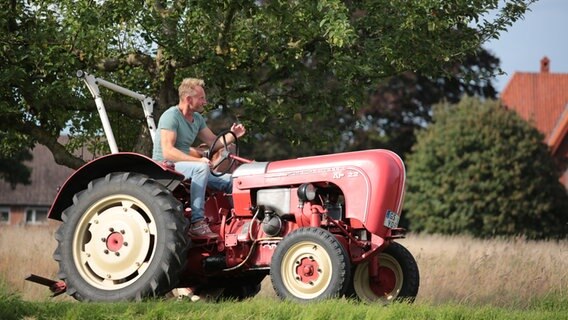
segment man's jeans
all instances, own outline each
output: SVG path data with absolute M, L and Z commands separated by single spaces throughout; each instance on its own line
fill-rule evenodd
M 193 223 L 202 220 L 204 217 L 205 193 L 207 186 L 216 190 L 222 191 L 226 193 L 232 193 L 232 180 L 230 174 L 225 174 L 219 177 L 213 176 L 207 164 L 202 162 L 191 162 L 183 161 L 175 163 L 175 170 L 183 174 L 187 180 L 191 178 L 191 203 L 192 215 L 191 222 Z

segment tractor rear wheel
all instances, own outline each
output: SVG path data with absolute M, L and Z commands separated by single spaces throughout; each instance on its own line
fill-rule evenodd
M 333 234 L 324 229 L 311 227 L 297 229 L 284 238 L 277 246 L 271 261 L 271 279 L 275 291 L 280 298 L 295 300 L 301 302 L 339 297 L 343 294 L 350 278 L 350 263 L 345 250 Z
M 60 270 L 58 276 L 66 282 L 68 293 L 78 300 L 99 301 L 140 300 L 147 297 L 160 296 L 171 290 L 178 281 L 179 273 L 185 264 L 189 241 L 186 237 L 188 222 L 183 215 L 182 206 L 164 186 L 144 175 L 129 173 L 111 173 L 105 177 L 91 181 L 86 189 L 76 194 L 73 199 L 73 204 L 62 213 L 63 223 L 55 234 L 58 245 L 53 258 L 58 261 Z
M 400 244 L 393 242 L 379 255 L 379 280 L 376 282 L 371 281 L 369 274 L 369 266 L 370 260 L 357 265 L 353 274 L 353 288 L 357 297 L 363 301 L 370 302 L 379 302 L 385 304 L 394 301 L 404 301 L 413 302 L 418 292 L 419 284 L 419 274 L 418 267 L 415 260 L 409 251 Z

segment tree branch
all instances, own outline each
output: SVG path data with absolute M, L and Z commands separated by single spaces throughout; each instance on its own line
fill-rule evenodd
M 86 163 L 80 158 L 75 156 L 66 150 L 64 146 L 57 141 L 57 137 L 53 137 L 50 132 L 45 130 L 40 127 L 29 124 L 22 124 L 23 131 L 32 136 L 34 140 L 43 145 L 47 147 L 51 152 L 57 164 L 66 166 L 73 169 L 77 169 Z
M 103 100 L 106 112 L 115 112 L 123 114 L 130 118 L 139 119 L 144 119 L 145 117 L 143 110 L 141 105 L 135 106 L 134 104 L 128 103 L 115 99 L 108 99 L 108 98 Z M 93 112 L 97 109 L 93 101 L 93 105 L 80 105 L 66 106 L 66 110 L 75 111 L 88 111 Z
M 217 42 L 217 46 L 216 53 L 219 55 L 225 55 L 230 54 L 228 42 L 228 35 L 229 35 L 236 9 L 234 5 L 230 5 L 225 17 L 222 27 L 222 30 L 218 37 Z
M 156 67 L 154 59 L 150 56 L 139 52 L 136 53 L 131 53 L 121 57 L 117 57 L 104 59 L 99 62 L 96 66 L 99 70 L 109 72 L 118 70 L 128 66 L 142 67 L 151 74 L 156 75 Z

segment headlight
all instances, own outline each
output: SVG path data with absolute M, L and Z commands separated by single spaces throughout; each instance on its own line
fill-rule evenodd
M 303 201 L 310 201 L 316 198 L 316 188 L 313 184 L 307 183 L 304 184 L 300 185 L 297 192 L 298 196 L 299 199 Z

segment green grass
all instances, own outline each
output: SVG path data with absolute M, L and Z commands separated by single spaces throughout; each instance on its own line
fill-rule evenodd
M 0 319 L 6 320 L 17 319 L 163 319 L 280 319 L 312 319 L 316 320 L 345 319 L 503 319 L 568 319 L 568 296 L 561 294 L 551 294 L 544 298 L 530 302 L 530 308 L 516 310 L 486 306 L 473 306 L 454 304 L 440 305 L 395 303 L 387 306 L 371 305 L 340 299 L 307 304 L 300 304 L 259 297 L 242 302 L 225 302 L 215 303 L 166 300 L 155 300 L 137 303 L 83 303 L 55 300 L 40 302 L 23 301 L 17 294 L 9 292 L 5 285 L 0 284 Z

